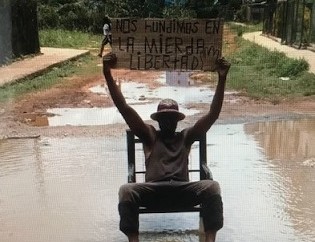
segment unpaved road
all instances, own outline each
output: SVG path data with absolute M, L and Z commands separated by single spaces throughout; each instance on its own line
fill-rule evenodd
M 121 132 L 112 132 L 118 129 L 124 130 L 126 126 L 122 124 L 99 126 L 81 126 L 77 127 L 73 126 L 53 127 L 46 126 L 46 123 L 40 121 L 51 115 L 45 111 L 49 108 L 74 107 L 107 107 L 113 105 L 109 96 L 92 93 L 88 88 L 98 85 L 104 85 L 104 79 L 101 72 L 87 78 L 73 76 L 62 83 L 48 90 L 39 91 L 35 93 L 25 95 L 4 105 L 0 106 L 0 137 L 17 137 L 52 136 L 60 137 L 67 136 L 106 136 L 116 135 Z M 264 120 L 296 118 L 302 117 L 315 116 L 315 102 L 314 97 L 301 98 L 297 98 L 293 100 L 283 100 L 276 104 L 266 101 L 254 100 L 240 94 L 230 94 L 225 96 L 225 100 L 221 114 L 217 123 L 221 123 L 250 122 Z M 139 80 L 148 84 L 150 88 L 154 88 L 158 85 L 154 80 L 158 78 L 161 73 L 157 72 L 147 72 L 119 70 L 115 70 L 112 75 L 118 79 L 128 77 L 128 80 Z M 187 118 L 179 124 L 183 126 L 189 125 L 197 119 L 198 115 Z M 193 108 L 197 108 L 206 111 L 209 109 L 209 105 L 195 103 L 190 105 Z M 204 77 L 197 76 L 198 81 Z

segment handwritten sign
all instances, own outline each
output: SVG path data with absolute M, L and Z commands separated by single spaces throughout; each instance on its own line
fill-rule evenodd
M 113 51 L 118 58 L 117 67 L 126 68 L 137 70 L 171 70 L 184 71 L 201 70 L 206 71 L 213 70 L 214 64 L 217 58 L 221 57 L 222 47 L 223 23 L 223 19 L 143 19 L 122 18 L 118 19 L 112 19 L 112 35 L 113 41 L 112 45 Z

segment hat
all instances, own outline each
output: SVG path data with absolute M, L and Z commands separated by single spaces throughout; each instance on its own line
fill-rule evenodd
M 164 114 L 170 114 L 176 116 L 177 120 L 178 121 L 179 121 L 185 118 L 185 115 L 182 113 L 177 110 L 179 110 L 178 105 L 176 101 L 171 99 L 164 99 L 160 101 L 157 108 L 157 112 L 151 114 L 151 119 L 156 120 L 158 120 L 161 115 Z

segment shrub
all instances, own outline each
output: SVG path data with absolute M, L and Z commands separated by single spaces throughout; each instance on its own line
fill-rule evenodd
M 49 28 L 55 28 L 59 26 L 59 16 L 57 12 L 57 8 L 56 7 L 52 7 L 45 5 L 39 5 L 38 10 L 38 21 L 39 27 L 40 29 Z

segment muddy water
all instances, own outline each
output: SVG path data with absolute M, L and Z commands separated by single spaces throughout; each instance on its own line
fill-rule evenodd
M 186 108 L 186 105 L 190 103 L 210 103 L 213 96 L 213 91 L 208 87 L 196 87 L 192 86 L 188 88 L 184 86 L 164 86 L 151 90 L 144 84 L 129 82 L 121 82 L 121 89 L 127 101 L 137 112 L 144 120 L 149 120 L 152 113 L 156 111 L 156 108 L 160 99 L 164 98 L 175 97 L 180 107 L 181 112 L 188 116 L 193 115 L 199 112 L 198 110 L 191 108 Z M 52 126 L 75 125 L 75 126 L 82 125 L 102 125 L 118 123 L 123 123 L 125 122 L 116 107 L 110 107 L 106 108 L 60 108 L 48 109 L 47 112 L 55 115 L 48 118 L 47 125 Z M 99 85 L 91 88 L 90 90 L 95 93 L 102 95 L 108 95 L 104 86 Z
M 0 140 L 0 242 L 39 242 L 46 241 L 63 242 L 76 241 L 93 242 L 100 241 L 109 242 L 116 241 L 120 242 L 127 241 L 123 234 L 118 230 L 117 193 L 119 186 L 126 181 L 126 143 L 123 136 L 119 138 L 64 138 L 60 139 L 54 138 L 10 140 Z M 225 212 L 225 227 L 218 233 L 217 241 L 226 242 L 235 241 L 257 242 L 277 241 L 284 242 L 291 241 L 298 242 L 315 241 L 315 209 L 314 205 L 315 193 L 315 169 L 314 165 L 315 129 L 315 120 L 294 120 L 251 124 L 215 125 L 208 133 L 208 161 L 215 179 L 221 183 Z M 192 213 L 178 214 L 140 215 L 141 241 L 198 241 L 198 214 Z M 192 157 L 197 152 L 193 148 Z

